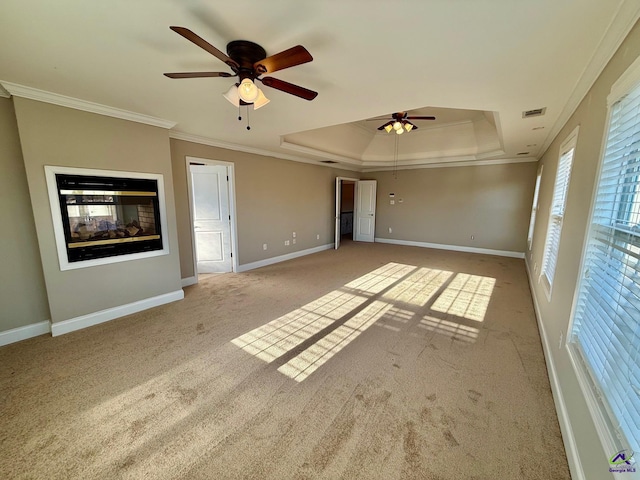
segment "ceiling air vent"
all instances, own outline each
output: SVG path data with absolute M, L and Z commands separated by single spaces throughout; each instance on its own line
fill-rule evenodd
M 535 117 L 544 115 L 546 111 L 546 107 L 542 108 L 525 111 L 522 113 L 522 117 L 525 118 Z
M 328 164 L 335 164 L 339 162 L 328 160 L 323 160 L 325 161 L 321 161 L 321 163 Z
M 526 155 L 528 155 L 531 153 L 529 152 L 520 152 L 516 154 L 520 156 Z

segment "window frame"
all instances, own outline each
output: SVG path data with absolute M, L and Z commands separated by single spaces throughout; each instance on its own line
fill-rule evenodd
M 607 455 L 630 448 L 628 441 L 615 425 L 615 421 L 604 400 L 605 394 L 594 378 L 590 368 L 581 351 L 581 347 L 574 330 L 576 324 L 580 297 L 585 279 L 590 275 L 586 269 L 599 191 L 611 129 L 612 113 L 613 106 L 634 90 L 640 89 L 640 56 L 619 78 L 613 85 L 607 100 L 607 114 L 598 165 L 592 192 L 587 229 L 582 248 L 582 253 L 567 332 L 566 339 L 564 346 L 568 354 L 569 358 L 585 400 L 602 446 Z M 640 478 L 640 476 L 633 475 L 628 478 Z M 640 121 L 637 127 L 640 132 Z
M 529 229 L 527 237 L 528 250 L 531 251 L 533 244 L 533 238 L 535 229 L 535 225 L 538 209 L 539 211 L 539 194 L 544 165 L 541 165 L 537 172 L 532 207 L 531 211 Z
M 573 168 L 578 135 L 580 126 L 576 126 L 561 144 L 559 151 L 554 187 L 551 204 L 549 208 L 549 214 L 540 272 L 538 282 L 542 284 L 547 300 L 551 300 L 553 285 L 562 236 L 562 229 L 565 216 L 571 180 L 571 173 Z M 564 166 L 564 162 L 570 152 L 569 165 L 566 169 L 566 180 L 561 183 Z M 555 234 L 558 240 L 552 243 Z M 562 195 L 561 202 L 557 202 L 560 195 Z

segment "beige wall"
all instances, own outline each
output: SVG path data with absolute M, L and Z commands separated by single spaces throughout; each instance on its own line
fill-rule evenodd
M 540 192 L 539 213 L 536 220 L 532 251 L 527 254 L 526 260 L 530 271 L 534 278 L 532 283 L 540 314 L 540 319 L 549 342 L 549 360 L 554 365 L 563 398 L 586 479 L 600 480 L 613 477 L 608 471 L 608 459 L 614 452 L 603 451 L 565 348 L 558 348 L 561 336 L 566 339 L 569 328 L 572 304 L 575 292 L 597 170 L 599 162 L 607 115 L 606 98 L 613 83 L 640 54 L 640 27 L 636 25 L 569 120 L 564 126 L 541 160 L 544 167 Z M 577 125 L 580 126 L 571 177 L 551 300 L 547 300 L 541 284 L 537 282 L 548 222 L 548 213 L 552 197 L 560 146 Z
M 237 233 L 238 248 L 237 257 L 239 266 L 330 244 L 334 241 L 335 176 L 358 177 L 351 172 L 214 147 L 175 139 L 171 139 L 171 152 L 175 189 L 182 278 L 188 278 L 194 275 L 191 230 L 189 209 L 186 160 L 187 156 L 234 163 Z M 292 240 L 292 232 L 296 232 L 296 244 L 284 245 L 285 240 Z M 262 250 L 266 242 L 268 250 Z
M 181 289 L 168 133 L 160 128 L 15 97 L 14 101 L 23 154 L 48 296 L 52 323 L 58 322 L 176 291 Z M 156 173 L 164 175 L 168 222 L 167 229 L 170 251 L 169 255 L 65 271 L 60 270 L 58 261 L 44 170 L 45 165 Z
M 512 163 L 512 164 L 465 167 L 432 168 L 397 171 L 397 179 L 391 171 L 372 173 L 367 176 L 378 181 L 377 200 L 376 238 L 380 238 L 516 252 L 524 252 L 537 166 L 537 163 Z M 395 205 L 390 204 L 390 193 L 394 195 Z
M 48 320 L 49 311 L 45 286 L 25 171 L 12 99 L 0 98 L 0 215 L 3 233 L 0 237 L 0 327 L 0 332 Z

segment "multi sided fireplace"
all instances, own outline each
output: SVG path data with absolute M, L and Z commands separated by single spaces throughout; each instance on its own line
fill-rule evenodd
M 54 172 L 47 171 L 50 187 L 50 198 L 52 194 L 51 183 L 55 184 L 55 200 L 59 209 L 59 215 L 54 215 L 54 222 L 59 219 L 56 231 L 59 256 L 65 255 L 61 262 L 61 268 L 77 268 L 79 263 L 102 259 L 99 264 L 125 260 L 116 257 L 128 255 L 146 256 L 164 253 L 163 226 L 161 211 L 162 190 L 161 177 L 153 175 L 126 174 L 122 173 L 106 175 L 78 173 L 78 169 L 63 169 L 50 167 Z

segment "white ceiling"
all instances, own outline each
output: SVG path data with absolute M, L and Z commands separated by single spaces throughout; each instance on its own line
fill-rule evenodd
M 72 97 L 80 109 L 85 102 L 175 122 L 170 135 L 205 143 L 313 163 L 328 159 L 358 171 L 389 167 L 394 162 L 413 166 L 451 162 L 533 161 L 542 154 L 639 17 L 640 0 L 404 0 L 400 2 L 351 0 L 304 1 L 300 0 L 248 0 L 233 3 L 202 0 L 116 0 L 108 1 L 64 0 L 3 0 L 0 18 L 0 83 L 12 94 L 44 99 Z M 238 111 L 221 96 L 235 80 L 230 78 L 168 79 L 162 73 L 186 71 L 231 71 L 221 61 L 170 30 L 170 25 L 187 27 L 224 52 L 230 40 L 245 39 L 261 44 L 269 56 L 301 43 L 314 57 L 313 62 L 273 73 L 274 77 L 320 92 L 311 102 L 263 86 L 263 90 L 272 103 L 250 114 L 251 131 L 237 119 Z M 419 129 L 401 136 L 396 157 L 393 135 L 375 130 L 381 123 L 364 120 L 406 110 L 413 115 L 437 115 L 437 123 L 417 122 Z M 545 116 L 523 119 L 522 111 L 547 107 Z

